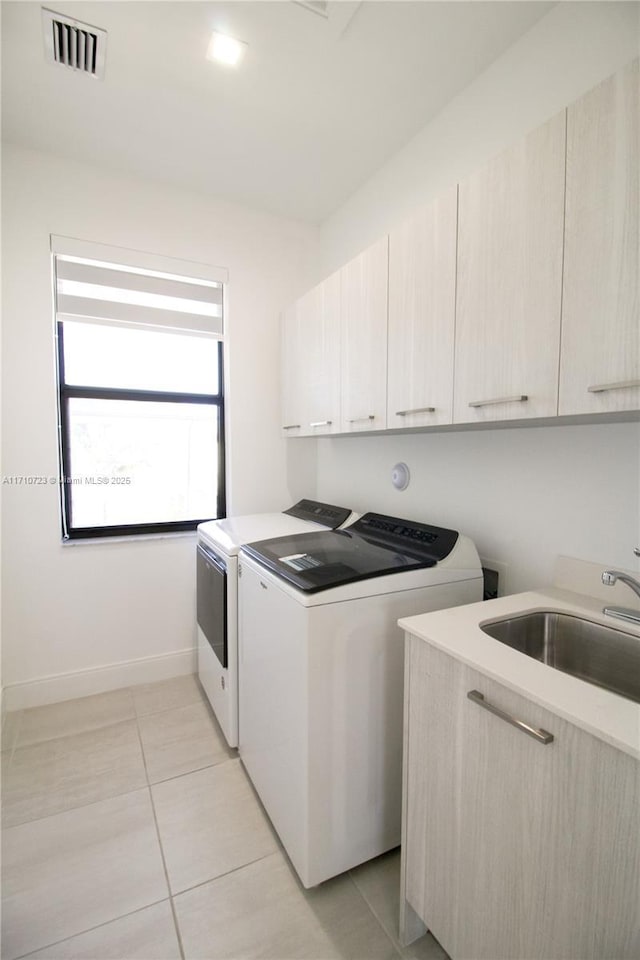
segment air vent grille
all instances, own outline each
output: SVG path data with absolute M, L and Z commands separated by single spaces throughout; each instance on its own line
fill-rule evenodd
M 295 0 L 293 1 L 313 12 L 327 19 L 329 18 L 328 0 Z
M 93 27 L 43 8 L 43 25 L 46 57 L 48 61 L 98 79 L 102 79 L 104 75 L 106 44 L 106 31 Z

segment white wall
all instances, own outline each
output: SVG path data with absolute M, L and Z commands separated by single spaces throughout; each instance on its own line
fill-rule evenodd
M 241 513 L 285 508 L 293 498 L 314 492 L 307 487 L 315 459 L 302 450 L 292 453 L 279 435 L 279 309 L 310 285 L 310 266 L 317 253 L 317 230 L 233 205 L 16 147 L 3 148 L 3 476 L 57 476 L 55 371 L 49 242 L 50 232 L 217 265 L 229 269 L 228 311 L 229 347 L 228 411 L 229 511 Z M 57 484 L 41 486 L 3 486 L 3 685 L 8 688 L 7 707 L 92 692 L 135 679 L 141 681 L 191 668 L 194 639 L 195 536 L 138 542 L 62 545 Z M 11 686 L 69 672 L 71 679 L 19 687 Z M 306 462 L 292 477 L 290 462 L 301 458 Z M 130 664 L 128 668 L 99 669 L 111 664 Z
M 639 541 L 640 427 L 632 422 L 615 424 L 536 427 L 417 434 L 409 436 L 351 437 L 322 440 L 319 497 L 361 510 L 370 509 L 461 530 L 473 538 L 482 557 L 507 565 L 503 592 L 512 593 L 551 583 L 555 558 L 558 554 L 634 569 L 632 549 Z M 399 461 L 407 462 L 412 477 L 407 491 L 397 492 L 391 484 L 392 467 Z
M 632 549 L 640 539 L 639 425 L 626 423 L 331 439 L 318 441 L 318 498 L 452 526 L 474 537 L 483 556 L 506 564 L 505 592 L 515 592 L 552 581 L 555 555 L 562 553 L 597 562 L 634 568 Z M 329 273 L 451 183 L 466 176 L 501 149 L 550 117 L 639 54 L 638 3 L 560 3 L 456 99 L 321 227 L 320 277 Z M 391 468 L 399 459 L 407 462 L 414 477 L 406 493 L 396 493 L 390 485 Z

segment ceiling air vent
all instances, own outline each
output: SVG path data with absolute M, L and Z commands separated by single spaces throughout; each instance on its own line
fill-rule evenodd
M 360 0 L 292 0 L 296 5 L 300 6 L 322 18 L 316 20 L 317 25 L 329 36 L 337 39 L 344 33 L 361 4 Z
M 328 7 L 328 0 L 295 0 L 293 1 L 313 12 L 328 19 L 329 14 Z
M 107 32 L 42 7 L 43 28 L 45 45 L 45 56 L 48 61 L 98 79 L 104 77 Z

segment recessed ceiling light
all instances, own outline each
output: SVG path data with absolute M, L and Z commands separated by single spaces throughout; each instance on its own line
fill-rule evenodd
M 213 31 L 206 55 L 207 59 L 225 64 L 231 66 L 236 66 L 244 56 L 247 47 L 246 43 L 220 33 Z

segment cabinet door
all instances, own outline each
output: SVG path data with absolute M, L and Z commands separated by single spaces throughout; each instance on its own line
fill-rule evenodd
M 304 391 L 305 376 L 302 365 L 304 356 L 302 346 L 302 318 L 301 301 L 297 301 L 283 313 L 281 319 L 281 370 L 282 434 L 287 437 L 303 435 L 303 425 L 308 421 Z
M 452 957 L 479 960 L 511 960 L 525 957 L 582 960 L 621 960 L 638 956 L 640 951 L 637 904 L 640 900 L 640 844 L 637 827 L 640 792 L 639 762 L 413 637 L 410 648 L 407 819 L 405 882 L 407 900 Z M 553 743 L 540 743 L 468 698 L 469 691 L 480 691 L 486 703 L 554 736 Z
M 305 382 L 301 385 L 306 397 L 306 407 L 302 433 L 313 435 L 320 435 L 339 432 L 341 428 L 340 417 L 340 273 L 336 272 L 316 287 L 303 298 L 303 312 L 301 336 L 303 359 L 300 367 L 304 370 Z
M 454 186 L 416 216 L 391 232 L 389 239 L 389 302 L 387 427 L 412 427 L 452 422 L 457 210 L 457 187 Z
M 282 316 L 283 433 L 287 436 L 303 436 L 329 434 L 340 431 L 340 274 L 335 273 L 300 298 Z
M 454 422 L 475 422 L 556 416 L 557 401 L 561 298 L 565 158 L 565 115 L 564 111 L 493 160 L 483 169 L 459 185 L 459 207 Z
M 383 429 L 386 425 L 388 253 L 388 238 L 384 237 L 341 269 L 341 276 L 342 420 L 342 432 Z
M 461 667 L 453 658 L 446 656 L 415 637 L 408 636 L 405 648 L 405 713 L 402 869 L 403 898 L 452 957 L 458 920 L 458 905 L 456 901 L 458 861 L 459 780 L 458 761 L 459 740 L 458 735 L 459 694 L 462 688 Z
M 638 60 L 605 82 L 568 108 L 567 145 L 567 188 L 560 394 L 559 414 L 640 409 L 640 311 L 638 277 L 639 262 L 640 74 Z

